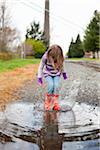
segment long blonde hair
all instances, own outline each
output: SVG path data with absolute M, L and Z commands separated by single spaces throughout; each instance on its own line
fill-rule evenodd
M 55 69 L 59 69 L 57 70 L 62 71 L 64 58 L 62 48 L 58 45 L 51 45 L 53 46 L 49 47 L 47 55 L 47 61 L 52 64 L 52 65 L 54 68 Z

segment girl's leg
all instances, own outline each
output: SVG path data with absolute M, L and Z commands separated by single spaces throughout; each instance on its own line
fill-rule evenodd
M 59 84 L 60 80 L 60 78 L 61 77 L 58 76 L 54 77 L 54 81 L 53 79 L 54 83 L 54 94 L 58 95 L 59 93 L 59 86 L 60 82 Z
M 47 76 L 46 79 L 48 86 L 47 84 L 48 90 L 48 94 L 53 94 L 54 88 L 54 80 L 51 76 Z
M 48 85 L 46 86 L 48 86 L 48 90 L 45 96 L 45 110 L 50 110 L 52 106 L 52 96 L 54 89 L 54 85 L 53 78 L 51 76 L 47 76 L 46 79 Z
M 59 96 L 59 86 L 60 82 L 59 84 L 60 80 L 60 78 L 61 77 L 58 76 L 54 77 L 54 94 L 53 98 L 54 104 L 54 110 L 60 110 L 60 107 L 58 102 Z

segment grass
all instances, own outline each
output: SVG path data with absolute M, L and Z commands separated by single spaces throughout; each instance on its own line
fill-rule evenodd
M 5 61 L 0 60 L 0 73 L 3 72 L 11 70 L 14 70 L 15 68 L 24 67 L 25 65 L 32 64 L 38 64 L 40 61 L 40 59 L 11 59 L 13 60 Z

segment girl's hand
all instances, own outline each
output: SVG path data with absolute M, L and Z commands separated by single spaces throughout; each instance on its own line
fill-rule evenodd
M 68 78 L 66 73 L 64 71 L 63 74 L 62 74 L 65 81 L 67 78 Z
M 42 87 L 43 83 L 42 78 L 38 78 L 38 82 Z

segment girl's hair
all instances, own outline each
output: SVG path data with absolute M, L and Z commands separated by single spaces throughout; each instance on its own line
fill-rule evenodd
M 47 59 L 48 62 L 51 63 L 54 68 L 54 69 L 58 69 L 58 70 L 62 71 L 63 67 L 63 63 L 64 59 L 62 48 L 58 45 L 52 45 L 52 46 L 48 48 Z

